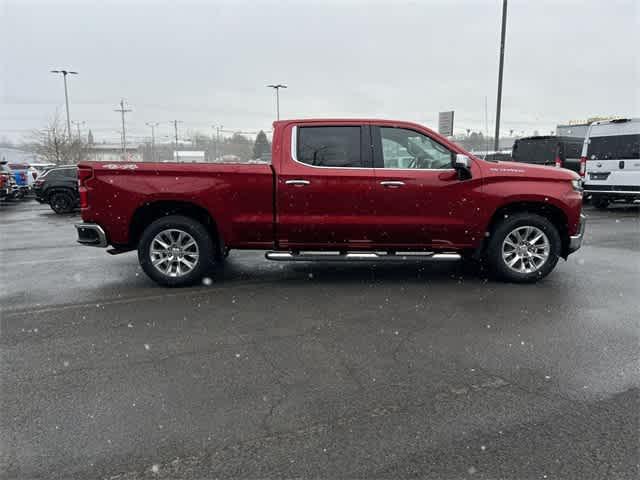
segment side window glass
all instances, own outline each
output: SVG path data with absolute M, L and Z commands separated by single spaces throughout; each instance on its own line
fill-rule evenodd
M 384 168 L 421 169 L 451 169 L 454 153 L 442 145 L 423 134 L 411 130 L 399 128 L 381 127 L 382 152 Z
M 362 167 L 361 152 L 361 128 L 357 126 L 339 126 L 335 127 L 328 126 L 324 127 L 298 127 L 297 160 L 303 163 L 314 166 L 351 168 Z

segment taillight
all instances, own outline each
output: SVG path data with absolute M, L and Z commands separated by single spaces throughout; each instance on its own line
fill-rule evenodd
M 584 156 L 580 158 L 580 162 L 579 173 L 581 177 L 584 177 L 586 173 L 586 169 L 587 157 Z
M 78 166 L 78 184 L 80 204 L 81 208 L 88 208 L 88 192 L 86 186 L 86 181 L 90 179 L 93 175 L 93 171 L 92 167 L 86 166 Z

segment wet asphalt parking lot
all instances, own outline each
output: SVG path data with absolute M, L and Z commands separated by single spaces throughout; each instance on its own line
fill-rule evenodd
M 397 265 L 309 263 L 297 264 L 268 263 L 261 252 L 233 252 L 209 285 L 176 290 L 157 287 L 139 269 L 135 252 L 117 256 L 75 244 L 74 215 L 57 216 L 46 206 L 28 201 L 0 203 L 0 356 L 0 478 L 158 479 L 235 478 L 631 479 L 639 476 L 640 213 L 638 208 L 586 209 L 588 223 L 584 247 L 535 286 L 489 282 L 455 263 L 415 262 Z

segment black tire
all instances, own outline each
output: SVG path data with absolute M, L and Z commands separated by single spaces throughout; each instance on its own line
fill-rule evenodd
M 161 285 L 171 287 L 180 287 L 190 285 L 200 281 L 208 273 L 212 270 L 216 263 L 215 256 L 215 243 L 207 229 L 199 222 L 191 218 L 178 215 L 162 217 L 150 224 L 143 232 L 138 247 L 138 259 L 143 270 L 151 279 Z M 159 233 L 171 229 L 176 229 L 188 233 L 193 239 L 197 245 L 199 257 L 194 267 L 187 273 L 181 276 L 171 276 L 163 273 L 152 264 L 150 248 L 153 240 Z
M 49 204 L 52 210 L 57 214 L 64 214 L 71 213 L 74 209 L 74 204 L 75 204 L 73 196 L 69 193 L 65 192 L 54 192 L 49 199 Z
M 593 196 L 592 201 L 592 203 L 596 209 L 602 210 L 606 209 L 609 205 L 610 201 L 605 197 L 597 196 Z
M 507 216 L 495 227 L 490 237 L 487 252 L 487 262 L 492 274 L 502 280 L 517 283 L 530 283 L 545 277 L 553 270 L 557 263 L 561 252 L 561 239 L 558 231 L 551 221 L 544 217 L 536 214 L 523 212 Z M 540 229 L 547 237 L 549 244 L 549 253 L 547 259 L 535 272 L 517 272 L 508 266 L 504 259 L 502 254 L 503 242 L 510 233 L 517 227 L 531 226 Z

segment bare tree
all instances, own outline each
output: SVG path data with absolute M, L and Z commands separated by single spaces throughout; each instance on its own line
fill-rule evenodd
M 48 162 L 59 165 L 66 164 L 74 164 L 86 157 L 87 151 L 87 144 L 78 138 L 70 139 L 63 124 L 61 121 L 57 111 L 44 128 L 33 130 L 22 147 L 38 155 Z

